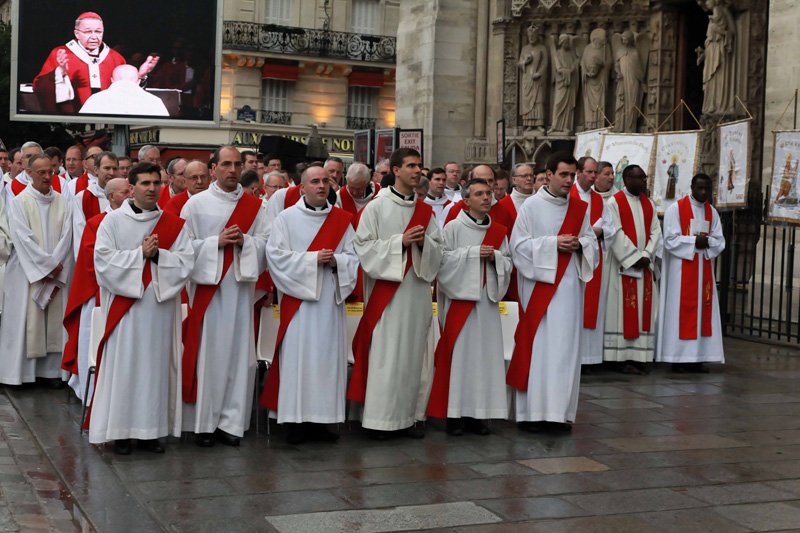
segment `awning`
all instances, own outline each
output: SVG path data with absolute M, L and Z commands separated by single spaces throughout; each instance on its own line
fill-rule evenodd
M 289 80 L 293 81 L 297 80 L 299 73 L 299 66 L 296 64 L 265 63 L 262 68 L 262 79 L 272 79 Z
M 355 70 L 350 73 L 348 80 L 348 85 L 351 86 L 376 87 L 382 87 L 384 84 L 384 76 L 382 72 L 364 71 L 357 71 Z

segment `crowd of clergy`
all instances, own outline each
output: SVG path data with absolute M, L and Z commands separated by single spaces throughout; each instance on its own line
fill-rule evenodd
M 293 184 L 275 156 L 258 162 L 254 153 L 223 145 L 206 161 L 175 159 L 162 168 L 157 147 L 145 147 L 134 162 L 97 148 L 70 147 L 63 160 L 30 141 L 12 154 L 13 169 L 0 184 L 0 264 L 3 268 L 0 325 L 0 383 L 13 386 L 39 381 L 58 388 L 66 381 L 86 407 L 83 423 L 92 444 L 112 443 L 115 453 L 130 454 L 133 448 L 162 454 L 164 437 L 192 433 L 197 446 L 238 445 L 250 425 L 253 409 L 264 409 L 284 428 L 288 443 L 337 440 L 336 423 L 354 419 L 373 438 L 424 437 L 424 419 L 442 419 L 448 435 L 489 434 L 491 419 L 511 419 L 527 433 L 569 431 L 576 418 L 581 373 L 602 363 L 625 373 L 647 373 L 653 361 L 671 363 L 675 372 L 708 372 L 706 364 L 725 362 L 713 262 L 725 247 L 718 213 L 711 205 L 712 181 L 702 173 L 692 178 L 691 193 L 668 206 L 661 221 L 646 190 L 647 176 L 636 164 L 623 169 L 623 189 L 615 190 L 612 164 L 562 153 L 553 154 L 542 169 L 523 163 L 512 168 L 510 190 L 491 166 L 481 165 L 464 172 L 456 162 L 423 170 L 418 151 L 399 148 L 373 172 L 358 162 L 345 169 L 338 158 L 305 166 Z M 256 344 L 262 309 L 273 306 L 279 319 L 269 366 L 263 378 L 258 371 Z M 513 306 L 519 316 L 513 339 L 502 337 L 501 306 Z M 354 333 L 348 334 L 346 305 L 361 302 L 361 315 Z M 432 327 L 439 342 L 428 345 Z

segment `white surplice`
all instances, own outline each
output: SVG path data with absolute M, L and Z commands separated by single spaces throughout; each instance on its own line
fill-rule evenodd
M 612 216 L 615 233 L 610 249 L 608 267 L 609 277 L 605 318 L 604 347 L 604 361 L 626 361 L 649 362 L 654 360 L 654 355 L 658 314 L 658 271 L 656 267 L 655 258 L 661 247 L 661 227 L 652 201 L 648 199 L 652 207 L 653 215 L 651 225 L 649 242 L 645 245 L 646 238 L 643 211 L 639 197 L 632 195 L 623 189 L 631 209 L 637 236 L 636 247 L 623 231 L 616 198 L 612 196 L 608 201 L 607 208 Z M 624 339 L 624 332 L 622 278 L 622 271 L 629 273 L 635 271 L 630 267 L 643 257 L 647 257 L 651 262 L 649 268 L 653 273 L 651 317 L 651 332 L 642 331 L 644 277 L 637 278 L 637 298 L 639 314 L 639 337 L 635 339 Z
M 374 193 L 374 185 L 370 182 L 367 187 L 366 195 L 360 198 L 356 198 L 351 195 L 358 211 L 362 210 L 364 206 L 374 199 L 376 193 Z M 336 206 L 340 208 L 342 207 L 341 198 L 341 189 L 336 192 Z
M 433 208 L 434 215 L 441 231 L 444 226 L 445 218 L 445 208 L 453 202 L 444 194 L 438 198 L 428 195 L 422 200 L 427 204 Z
M 578 236 L 582 247 L 581 253 L 574 253 L 534 337 L 527 392 L 516 391 L 516 421 L 574 422 L 576 416 L 580 379 L 580 337 L 576 335 L 574 326 L 583 315 L 583 298 L 584 284 L 591 279 L 599 259 L 597 240 L 588 222 L 585 216 Z M 518 273 L 518 285 L 522 308 L 526 310 L 537 282 L 554 283 L 558 264 L 557 236 L 568 210 L 568 198 L 555 197 L 543 186 L 535 195 L 523 204 L 517 216 L 510 244 L 513 261 Z
M 664 251 L 660 301 L 659 321 L 656 360 L 673 363 L 724 362 L 724 353 L 719 305 L 713 266 L 713 260 L 721 254 L 726 247 L 718 212 L 712 207 L 712 217 L 708 239 L 709 247 L 703 251 L 695 248 L 695 236 L 683 235 L 677 202 L 667 208 L 664 218 Z M 696 256 L 700 259 L 698 269 L 698 282 L 697 339 L 680 340 L 679 336 L 682 272 L 683 259 L 690 260 Z M 706 337 L 701 335 L 703 272 L 702 258 L 712 260 L 712 336 Z M 705 220 L 705 206 L 690 197 L 694 220 Z
M 402 235 L 414 212 L 416 200 L 401 198 L 392 186 L 380 190 L 375 199 L 364 208 L 356 234 L 355 246 L 364 272 L 365 303 L 368 300 L 376 279 L 383 279 L 401 283 L 377 324 L 372 336 L 365 401 L 360 418 L 364 428 L 387 431 L 398 430 L 412 426 L 417 418 L 424 416 L 427 391 L 421 390 L 421 384 L 429 389 L 433 366 L 432 356 L 426 361 L 428 331 L 432 320 L 431 285 L 439 269 L 442 255 L 442 242 L 437 222 L 431 217 L 427 227 L 423 247 L 413 244 L 408 251 L 403 249 Z M 407 255 L 412 253 L 412 267 L 404 278 Z
M 10 232 L 8 225 L 8 207 L 5 201 L 5 197 L 0 190 L 0 321 L 2 318 L 3 304 L 4 282 L 6 265 L 12 250 L 12 244 Z
M 470 417 L 478 419 L 504 418 L 508 415 L 503 342 L 498 304 L 507 290 L 513 265 L 505 236 L 500 247 L 494 254 L 494 261 L 481 260 L 480 248 L 489 226 L 476 223 L 464 210 L 443 231 L 444 251 L 438 278 L 439 322 L 446 328 L 445 319 L 452 300 L 476 301 L 455 343 L 452 356 L 447 414 L 448 418 Z
M 608 263 L 609 249 L 616 233 L 612 216 L 604 201 L 602 214 L 592 227 L 603 230 L 603 240 L 599 243 L 603 253 L 603 267 L 596 327 L 593 329 L 583 328 L 583 314 L 578 323 L 581 327 L 581 364 L 600 364 L 603 360 L 603 346 L 606 300 L 609 279 L 607 263 Z M 582 200 L 588 204 L 586 217 L 590 218 L 591 206 L 591 198 L 592 190 L 583 190 L 577 180 L 574 185 Z
M 70 203 L 62 196 L 52 190 L 44 196 L 30 185 L 13 199 L 9 207 L 9 224 L 13 248 L 6 267 L 4 290 L 5 310 L 0 328 L 0 383 L 15 385 L 35 381 L 36 377 L 49 378 L 60 378 L 61 357 L 66 336 L 62 321 L 68 294 L 67 287 L 72 267 L 72 227 L 70 221 Z M 46 278 L 60 263 L 64 268 L 53 280 Z M 29 345 L 32 338 L 37 341 L 37 346 Z M 44 305 L 50 295 L 49 305 Z M 35 323 L 30 319 L 35 315 Z
M 277 217 L 287 206 L 285 204 L 286 193 L 290 187 L 284 187 L 279 189 L 271 196 L 266 204 L 265 215 L 268 231 Z
M 119 439 L 154 439 L 169 435 L 181 436 L 181 310 L 180 293 L 189 278 L 194 262 L 194 251 L 186 229 L 182 229 L 170 249 L 159 249 L 157 263 L 151 262 L 152 281 L 145 290 L 142 281 L 145 260 L 141 248 L 143 240 L 152 233 L 162 214 L 160 209 L 139 213 L 134 212 L 129 201 L 125 203 L 119 209 L 107 215 L 99 226 L 95 248 L 95 269 L 101 296 L 101 307 L 106 317 L 115 296 L 121 296 L 137 300 L 121 320 L 106 342 L 97 376 L 96 390 L 93 398 L 89 432 L 90 443 L 101 443 Z
M 317 262 L 318 252 L 307 251 L 331 211 L 330 205 L 323 210 L 310 209 L 302 198 L 296 205 L 281 212 L 274 222 L 266 249 L 267 259 L 272 277 L 281 299 L 287 294 L 303 301 L 289 325 L 281 346 L 279 363 L 280 383 L 277 415 L 270 413 L 281 423 L 335 423 L 344 422 L 348 350 L 345 327 L 345 313 L 344 302 L 355 287 L 358 261 L 353 245 L 355 234 L 350 224 L 340 241 L 333 250 L 336 261 L 336 271 Z
M 218 246 L 218 238 L 244 191 L 240 185 L 231 193 L 223 192 L 215 182 L 207 190 L 192 196 L 182 209 L 181 216 L 185 221 L 195 252 L 195 264 L 189 286 L 190 302 L 194 297 L 195 284 L 220 284 L 205 314 L 197 358 L 197 398 L 195 404 L 184 403 L 183 422 L 184 431 L 199 433 L 213 433 L 217 428 L 240 438 L 249 427 L 254 386 L 256 362 L 253 316 L 255 282 L 266 267 L 265 245 L 268 232 L 263 204 L 255 220 L 244 237 L 243 247 L 235 247 L 233 263 L 220 283 L 223 261 L 223 249 Z
M 74 250 L 74 256 L 76 259 L 80 248 L 80 243 L 86 223 L 86 218 L 83 209 L 83 195 L 90 194 L 94 196 L 98 199 L 100 209 L 100 213 L 106 212 L 110 206 L 104 191 L 99 185 L 97 181 L 90 181 L 88 188 L 78 193 L 70 199 L 72 203 L 73 246 Z

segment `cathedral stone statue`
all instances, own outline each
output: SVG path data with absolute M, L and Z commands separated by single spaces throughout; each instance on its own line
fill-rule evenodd
M 583 51 L 580 64 L 581 70 L 584 123 L 584 129 L 588 130 L 603 127 L 604 121 L 609 74 L 612 61 L 605 30 L 599 27 L 590 33 L 590 41 Z
M 520 54 L 518 65 L 521 71 L 520 78 L 520 111 L 522 116 L 523 126 L 526 130 L 534 129 L 543 134 L 545 117 L 544 101 L 547 79 L 547 72 L 549 61 L 547 48 L 541 41 L 541 36 L 539 28 L 532 24 L 527 29 L 528 44 L 523 47 Z
M 709 19 L 704 48 L 697 48 L 698 57 L 697 64 L 703 64 L 703 81 L 704 97 L 702 109 L 704 114 L 723 114 L 730 110 L 733 104 L 734 62 L 734 53 L 735 25 L 733 16 L 729 8 L 719 0 L 708 0 L 704 3 L 700 0 L 700 4 L 710 11 Z
M 646 85 L 646 55 L 636 46 L 640 43 L 639 34 L 635 35 L 631 30 L 626 30 L 620 34 L 616 34 L 613 41 L 614 49 L 615 75 L 617 80 L 616 93 L 615 129 L 620 132 L 636 132 L 640 109 Z
M 552 70 L 553 74 L 553 98 L 552 121 L 549 134 L 554 135 L 571 135 L 574 127 L 574 113 L 578 88 L 579 60 L 573 45 L 574 36 L 561 33 L 558 37 L 555 46 L 551 41 L 553 62 Z

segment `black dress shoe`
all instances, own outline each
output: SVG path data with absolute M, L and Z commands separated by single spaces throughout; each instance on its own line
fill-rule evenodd
M 559 432 L 568 433 L 572 431 L 572 424 L 568 423 L 548 422 L 547 425 L 547 429 L 554 432 Z
M 471 432 L 477 435 L 485 436 L 490 434 L 491 432 L 487 424 L 484 420 L 474 419 L 466 419 L 466 429 Z
M 195 435 L 195 442 L 197 446 L 202 447 L 213 447 L 215 442 L 214 438 L 214 434 L 210 433 L 199 433 Z
M 297 445 L 302 443 L 306 441 L 307 436 L 305 427 L 301 424 L 297 423 L 286 423 L 287 433 L 286 439 L 288 444 L 293 445 Z
M 535 422 L 527 421 L 518 422 L 518 428 L 522 431 L 533 433 L 538 433 L 542 432 L 545 428 L 543 422 L 539 421 Z
M 369 429 L 368 432 L 369 436 L 372 440 L 381 441 L 387 441 L 390 435 L 390 432 L 386 431 L 376 430 Z
M 339 440 L 340 436 L 339 434 L 332 431 L 328 428 L 326 424 L 308 423 L 306 426 L 308 433 L 313 440 L 324 442 L 335 442 Z
M 414 426 L 409 427 L 403 430 L 403 434 L 407 437 L 413 439 L 423 439 L 425 436 L 425 431 L 420 427 Z
M 225 445 L 234 447 L 238 447 L 240 444 L 240 438 L 230 434 L 220 429 L 217 429 L 214 435 L 215 435 L 216 440 Z
M 157 454 L 161 454 L 165 453 L 165 449 L 163 447 L 160 443 L 158 439 L 152 439 L 148 440 L 140 440 L 138 446 L 141 449 L 153 453 Z
M 131 439 L 119 439 L 114 441 L 114 450 L 115 454 L 120 455 L 130 455 L 132 451 L 131 443 Z
M 463 436 L 463 420 L 460 418 L 448 418 L 446 421 L 446 434 L 453 436 Z

